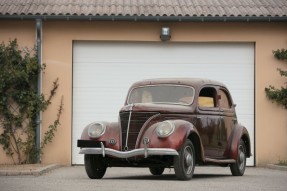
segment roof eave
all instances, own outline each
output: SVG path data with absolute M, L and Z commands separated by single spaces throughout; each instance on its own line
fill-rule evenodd
M 98 15 L 94 16 L 90 15 L 86 16 L 87 15 L 0 15 L 0 19 L 5 20 L 3 19 L 14 20 L 32 20 L 36 19 L 51 20 L 78 20 L 101 21 L 139 21 L 160 22 L 287 22 L 287 16 L 230 16 L 127 16 L 103 15 Z

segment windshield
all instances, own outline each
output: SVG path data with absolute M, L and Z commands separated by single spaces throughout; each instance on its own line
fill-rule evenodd
M 179 85 L 169 85 L 163 84 L 165 85 L 153 85 L 138 87 L 134 89 L 130 92 L 128 100 L 128 104 L 139 103 L 162 103 L 177 104 L 181 104 L 188 105 L 192 103 L 194 98 L 194 89 L 191 87 Z

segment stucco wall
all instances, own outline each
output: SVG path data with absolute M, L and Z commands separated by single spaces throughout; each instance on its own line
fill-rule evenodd
M 26 48 L 24 47 L 30 48 L 34 48 L 36 36 L 35 23 L 35 21 L 12 21 L 14 22 L 8 21 L 0 21 L 0 43 L 4 42 L 6 45 L 10 40 L 14 40 L 16 37 L 20 48 Z M 13 162 L 9 156 L 8 158 L 3 150 L 1 144 L 0 146 L 0 164 L 6 164 L 13 163 Z M 2 133 L 3 128 L 0 128 L 0 133 Z
M 159 41 L 159 32 L 162 25 L 171 27 L 172 37 L 171 42 L 255 42 L 255 103 L 256 107 L 255 112 L 255 143 L 256 165 L 264 165 L 268 163 L 276 163 L 280 159 L 287 159 L 287 111 L 266 99 L 264 89 L 270 84 L 280 87 L 284 82 L 284 78 L 280 77 L 276 69 L 279 67 L 287 70 L 287 66 L 273 58 L 272 50 L 285 47 L 287 46 L 287 26 L 283 23 L 163 23 L 153 22 L 155 23 L 121 22 L 59 21 L 43 21 L 43 62 L 47 64 L 47 68 L 43 76 L 43 91 L 47 96 L 53 82 L 58 76 L 60 85 L 56 97 L 52 100 L 53 104 L 43 115 L 43 132 L 47 129 L 48 125 L 52 123 L 56 116 L 57 108 L 60 103 L 61 96 L 64 96 L 64 110 L 61 120 L 61 126 L 58 130 L 52 143 L 48 145 L 44 151 L 45 154 L 41 160 L 45 163 L 52 163 L 71 164 L 72 104 L 72 56 L 73 40 L 80 40 L 127 41 Z M 8 35 L 27 40 L 27 44 L 32 45 L 35 41 L 35 30 L 33 21 L 25 24 L 21 23 L 15 28 L 14 24 L 5 23 L 5 31 L 0 24 L 0 40 L 7 40 Z M 2 153 L 0 149 L 1 164 L 2 162 Z M 32 25 L 29 29 L 28 24 Z

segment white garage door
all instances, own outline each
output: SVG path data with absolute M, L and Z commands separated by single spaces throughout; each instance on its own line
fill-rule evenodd
M 139 80 L 150 78 L 191 77 L 207 78 L 220 81 L 227 85 L 237 106 L 237 111 L 239 122 L 245 125 L 249 131 L 252 143 L 252 152 L 254 157 L 254 43 L 164 43 L 160 42 L 156 43 L 146 42 L 89 42 L 75 41 L 73 47 L 73 108 L 72 151 L 72 164 L 83 164 L 83 155 L 78 154 L 79 150 L 76 145 L 83 129 L 86 125 L 94 121 L 117 121 L 119 109 L 123 106 L 127 92 L 131 84 Z M 254 159 L 253 157 L 247 161 L 248 165 L 254 165 Z

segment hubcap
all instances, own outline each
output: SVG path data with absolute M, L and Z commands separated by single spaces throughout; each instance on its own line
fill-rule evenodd
M 193 166 L 193 156 L 192 149 L 190 147 L 186 147 L 184 150 L 184 165 L 186 173 L 186 174 L 190 174 L 192 172 Z
M 189 153 L 186 157 L 186 165 L 189 166 L 192 164 L 192 157 Z
M 245 155 L 243 146 L 240 145 L 239 150 L 239 154 L 238 152 L 239 155 L 238 161 L 239 160 L 238 162 L 239 164 L 239 167 L 242 171 L 245 165 Z

